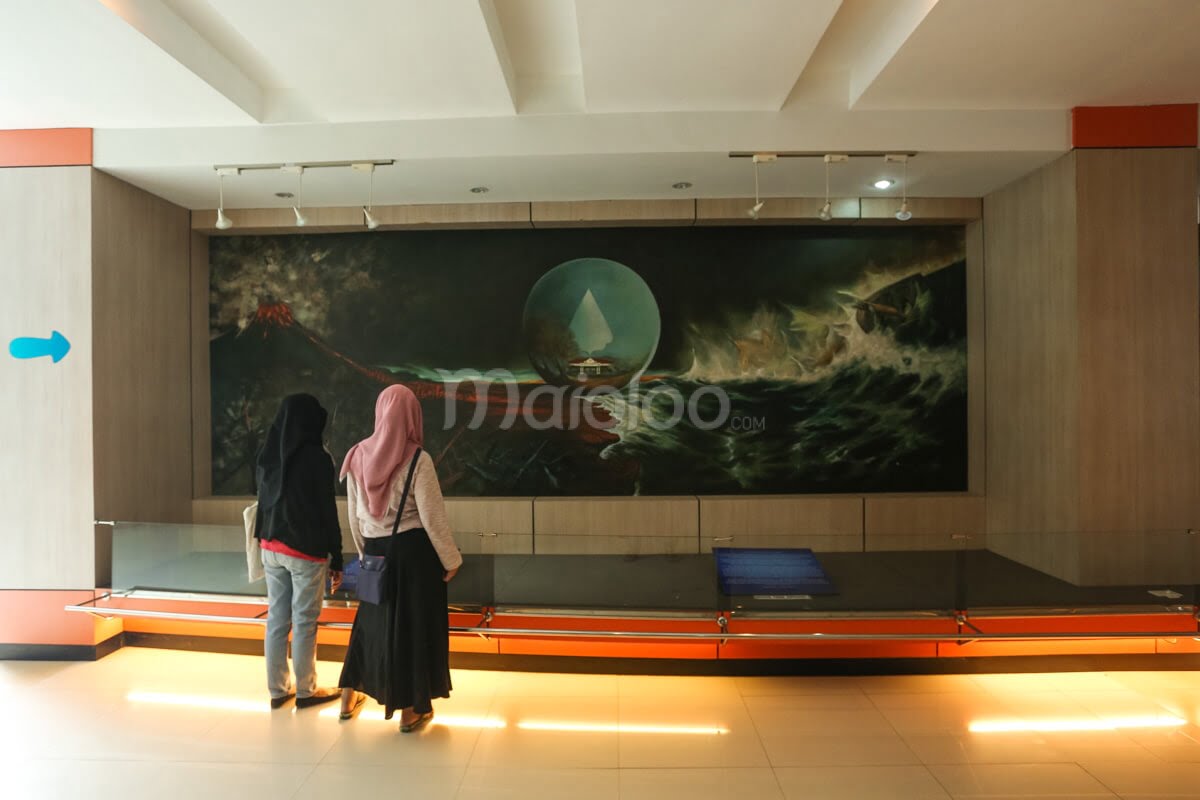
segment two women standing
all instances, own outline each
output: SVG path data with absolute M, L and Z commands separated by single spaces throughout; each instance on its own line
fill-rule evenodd
M 386 719 L 400 709 L 400 729 L 407 733 L 418 729 L 433 717 L 432 698 L 448 697 L 451 689 L 448 653 L 449 642 L 446 583 L 456 574 L 463 560 L 453 541 L 433 461 L 422 449 L 423 425 L 420 403 L 408 388 L 393 384 L 377 398 L 374 434 L 349 449 L 341 474 L 347 483 L 348 521 L 359 556 L 387 556 L 388 574 L 380 604 L 359 603 L 341 678 L 342 719 L 351 717 L 368 695 L 384 706 Z M 341 582 L 340 527 L 324 506 L 334 507 L 331 461 L 321 449 L 329 468 L 328 483 L 294 481 L 280 469 L 281 494 L 320 509 L 312 525 L 322 531 L 335 581 Z M 308 689 L 309 663 L 315 664 L 316 615 L 296 615 L 292 597 L 293 660 L 297 675 L 298 706 L 327 701 L 339 695 L 335 690 Z M 268 682 L 274 708 L 277 694 L 285 701 L 290 694 L 278 686 L 279 652 L 272 654 L 272 614 L 282 619 L 287 610 L 282 584 L 273 582 L 268 568 Z M 261 515 L 257 534 L 263 543 L 279 537 L 270 519 Z M 266 487 L 263 465 L 272 442 L 271 434 L 259 458 L 260 515 Z M 302 395 L 286 398 L 275 424 L 287 428 L 285 410 L 301 402 L 294 398 L 305 397 L 319 409 L 315 399 Z M 312 641 L 312 660 L 299 649 Z M 264 551 L 264 567 L 277 554 Z M 298 629 L 301 622 L 311 628 L 311 635 Z M 325 423 L 322 409 L 317 441 Z M 315 610 L 319 613 L 322 592 L 318 592 Z M 286 660 L 281 671 L 286 679 Z

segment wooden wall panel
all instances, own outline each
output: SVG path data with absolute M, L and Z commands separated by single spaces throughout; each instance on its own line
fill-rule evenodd
M 536 536 L 547 534 L 585 536 L 594 535 L 639 536 L 651 537 L 694 536 L 699 535 L 699 515 L 696 497 L 603 497 L 599 498 L 537 498 L 534 502 L 534 532 Z
M 190 320 L 191 298 L 189 212 L 99 171 L 92 172 L 92 268 L 95 478 L 95 511 L 99 519 L 141 521 L 189 521 L 192 497 Z
M 993 535 L 1037 531 L 1072 531 L 1077 529 L 1078 465 L 1079 436 L 1076 415 L 1079 394 L 1078 333 L 1075 286 L 1075 154 L 1069 154 L 1037 172 L 985 198 L 986 420 L 987 529 L 989 547 L 993 547 Z
M 665 200 L 621 200 L 562 202 L 533 202 L 531 213 L 533 225 L 538 228 L 557 227 L 600 227 L 635 226 L 691 225 L 695 222 L 696 208 L 694 199 Z
M 292 208 L 281 208 L 237 209 L 228 211 L 227 215 L 233 223 L 233 228 L 222 231 L 215 228 L 216 210 L 199 210 L 191 212 L 191 229 L 210 235 L 233 235 L 287 233 L 324 233 L 366 230 L 360 207 L 306 208 L 302 209 L 307 221 L 306 226 L 297 228 Z
M 696 497 L 607 498 L 537 498 L 534 502 L 534 553 L 618 553 L 637 554 L 698 552 L 699 512 Z
M 755 497 L 714 496 L 699 498 L 701 552 L 709 552 L 714 547 L 805 547 L 822 551 L 861 551 L 863 547 L 863 498 L 856 496 L 773 496 Z
M 393 206 L 377 207 L 374 212 L 380 222 L 379 230 L 400 229 L 473 229 L 528 228 L 532 226 L 530 203 L 465 203 L 460 204 Z
M 978 549 L 984 546 L 986 526 L 985 512 L 986 502 L 982 496 L 889 496 L 877 495 L 865 497 L 865 550 L 872 551 L 910 550 Z
M 446 506 L 452 532 L 462 552 L 470 554 L 487 553 L 529 553 L 533 552 L 532 500 L 527 498 L 446 498 Z M 210 497 L 194 499 L 191 504 L 193 524 L 241 526 L 243 509 L 255 500 L 252 496 Z M 355 549 L 348 522 L 345 497 L 338 497 L 337 502 L 339 523 L 342 531 L 343 553 L 353 553 Z
M 986 306 L 984 292 L 985 270 L 984 258 L 985 254 L 983 222 L 978 220 L 966 226 L 967 311 L 968 451 L 968 492 L 981 497 L 986 493 Z
M 1191 149 L 1091 150 L 1078 152 L 1079 230 L 1079 277 L 1081 392 L 1080 398 L 1081 528 L 1093 531 L 1183 530 L 1200 526 L 1200 322 L 1200 261 L 1196 222 L 1197 150 Z
M 827 222 L 820 220 L 819 213 L 825 198 L 762 198 L 764 203 L 757 220 L 750 218 L 746 212 L 755 202 L 753 198 L 701 198 L 696 201 L 696 223 L 706 225 L 772 225 L 815 224 L 834 225 L 856 223 L 860 216 L 860 198 L 831 198 L 831 211 L 833 218 Z
M 0 169 L 0 275 L 5 289 L 0 293 L 0 336 L 5 348 L 0 357 L 0 434 L 4 454 L 0 459 L 0 528 L 6 551 L 0 562 L 0 589 L 90 589 L 95 586 L 92 383 L 91 183 L 88 167 Z M 67 338 L 72 349 L 57 365 L 47 358 L 19 361 L 8 356 L 8 342 L 17 337 L 48 338 L 55 329 Z
M 212 439 L 209 304 L 209 237 L 194 231 L 191 235 L 190 262 L 191 302 L 190 307 L 190 322 L 191 404 L 193 497 L 206 497 L 212 494 Z
M 456 540 L 463 553 L 508 554 L 527 554 L 533 552 L 533 498 L 446 498 L 447 515 Z
M 908 198 L 909 209 L 913 215 L 911 220 L 904 222 L 896 220 L 894 216 L 902 201 L 896 198 L 866 197 L 861 199 L 861 220 L 877 224 L 914 225 L 934 223 L 939 224 L 961 224 L 970 222 L 983 218 L 983 202 L 977 198 Z
M 465 203 L 394 206 L 376 206 L 371 210 L 380 223 L 378 230 L 527 228 L 532 226 L 530 203 Z M 235 227 L 222 231 L 215 228 L 216 210 L 199 210 L 192 213 L 192 229 L 211 235 L 240 235 L 264 233 L 305 232 L 325 233 L 366 231 L 365 220 L 359 207 L 304 208 L 308 223 L 304 228 L 296 228 L 292 208 L 242 209 L 231 210 L 227 212 Z

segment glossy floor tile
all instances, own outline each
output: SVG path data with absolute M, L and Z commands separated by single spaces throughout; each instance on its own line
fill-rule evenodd
M 415 734 L 402 734 L 373 700 L 351 721 L 338 721 L 336 704 L 306 709 L 268 707 L 262 658 L 128 647 L 95 663 L 0 662 L 0 703 L 9 724 L 0 727 L 0 797 L 259 800 L 356 796 L 408 796 L 439 800 L 494 798 L 594 800 L 776 800 L 838 798 L 1200 798 L 1200 674 L 1171 672 L 924 676 L 721 678 L 455 671 L 453 697 L 436 702 L 434 723 Z M 340 665 L 322 662 L 318 669 L 322 685 L 336 684 Z

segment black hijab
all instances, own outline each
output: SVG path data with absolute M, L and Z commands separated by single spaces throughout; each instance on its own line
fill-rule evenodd
M 260 506 L 272 506 L 282 498 L 289 482 L 305 476 L 294 475 L 295 468 L 314 463 L 309 459 L 299 460 L 295 458 L 305 447 L 323 448 L 322 438 L 328 414 L 316 398 L 307 394 L 293 394 L 284 398 L 257 459 L 256 475 Z

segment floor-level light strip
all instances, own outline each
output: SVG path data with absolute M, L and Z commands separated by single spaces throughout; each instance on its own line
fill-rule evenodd
M 453 728 L 498 729 L 504 729 L 508 726 L 505 720 L 491 717 L 479 717 L 459 716 L 435 714 L 434 719 L 430 721 L 429 725 Z M 355 715 L 355 719 L 373 722 L 386 722 L 383 710 L 377 709 L 362 711 Z M 335 705 L 320 712 L 320 717 L 339 717 L 340 709 Z M 398 722 L 399 716 L 395 714 L 391 722 Z
M 968 731 L 975 733 L 1036 732 L 1106 731 L 1128 728 L 1162 728 L 1182 726 L 1187 724 L 1186 720 L 1167 715 L 1157 716 L 1085 719 L 1003 720 L 984 720 L 972 722 L 968 725 Z
M 715 726 L 689 726 L 611 723 L 594 723 L 539 720 L 518 721 L 516 727 L 523 730 L 565 732 L 688 735 L 722 735 L 730 732 L 726 728 Z M 210 710 L 269 713 L 271 709 L 267 700 L 253 700 L 225 697 L 139 691 L 132 691 L 125 696 L 129 702 L 191 707 Z M 503 729 L 508 727 L 507 721 L 499 718 L 446 715 L 436 715 L 429 725 L 452 728 Z M 377 708 L 358 712 L 356 718 L 369 721 L 384 721 L 384 712 Z M 319 712 L 319 716 L 327 718 L 339 716 L 340 710 L 337 705 L 333 704 Z M 1185 724 L 1181 720 L 1176 724 Z
M 518 729 L 540 731 L 620 733 L 699 735 L 720 735 L 729 733 L 727 729 L 718 727 L 697 727 L 662 725 L 650 725 L 615 723 L 585 723 L 542 721 L 522 721 L 517 724 Z

